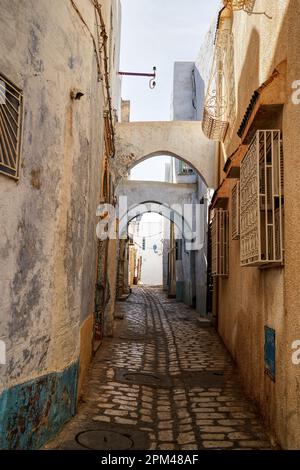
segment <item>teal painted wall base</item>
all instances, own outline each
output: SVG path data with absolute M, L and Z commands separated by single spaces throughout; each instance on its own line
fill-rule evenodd
M 77 392 L 78 362 L 76 362 L 62 372 L 45 375 L 31 381 L 17 385 L 3 392 L 0 396 L 0 449 L 38 449 L 48 440 L 57 434 L 65 423 L 75 414 L 76 408 Z

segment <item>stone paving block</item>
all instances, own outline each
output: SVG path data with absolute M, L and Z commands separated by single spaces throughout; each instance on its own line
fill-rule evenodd
M 173 431 L 160 431 L 158 434 L 158 440 L 165 442 L 163 441 L 169 442 L 173 441 Z
M 202 434 L 201 437 L 204 440 L 210 441 L 211 440 L 215 440 L 220 441 L 225 439 L 225 434 Z
M 203 441 L 203 447 L 209 449 L 218 448 L 222 449 L 227 448 L 231 448 L 233 447 L 233 443 L 228 441 L 217 441 L 211 440 L 213 441 Z
M 178 444 L 185 444 L 194 443 L 195 441 L 195 435 L 193 432 L 190 432 L 186 433 L 180 433 L 178 436 L 177 440 Z

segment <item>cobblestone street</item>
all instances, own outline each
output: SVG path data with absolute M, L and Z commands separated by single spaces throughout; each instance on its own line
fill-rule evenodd
M 93 362 L 83 397 L 78 409 L 78 413 L 65 427 L 55 440 L 48 444 L 47 448 L 68 449 L 151 449 L 167 450 L 178 449 L 187 450 L 210 449 L 268 449 L 272 448 L 260 418 L 253 405 L 244 395 L 231 360 L 214 329 L 200 326 L 197 313 L 183 304 L 169 298 L 158 288 L 135 288 L 127 301 L 118 303 L 118 315 L 125 318 L 116 320 L 115 337 L 105 339 Z

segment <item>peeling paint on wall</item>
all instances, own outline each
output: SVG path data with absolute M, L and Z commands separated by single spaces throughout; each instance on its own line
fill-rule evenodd
M 3 392 L 0 396 L 0 449 L 38 449 L 49 439 L 54 436 L 69 419 L 75 414 L 76 406 L 78 367 L 78 361 L 62 372 L 48 374 L 31 381 L 17 385 Z

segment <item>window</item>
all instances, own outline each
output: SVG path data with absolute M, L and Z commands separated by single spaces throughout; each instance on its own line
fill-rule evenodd
M 240 238 L 240 185 L 238 181 L 233 188 L 232 190 L 231 207 L 231 211 L 232 219 L 231 217 L 232 225 L 232 240 L 236 240 Z
M 241 266 L 265 266 L 283 263 L 283 154 L 281 134 L 280 130 L 258 130 L 250 145 L 249 149 L 241 163 L 240 194 L 240 210 Z
M 229 269 L 228 268 L 228 211 L 221 209 L 214 209 L 214 215 L 212 220 L 211 229 L 211 250 L 212 276 L 228 276 Z
M 190 167 L 184 162 L 181 160 L 179 160 L 179 175 L 192 175 L 194 174 L 194 170 Z
M 21 90 L 14 85 L 0 73 L 0 172 L 17 180 L 19 176 L 20 150 L 20 146 L 22 122 L 22 103 L 23 99 Z

